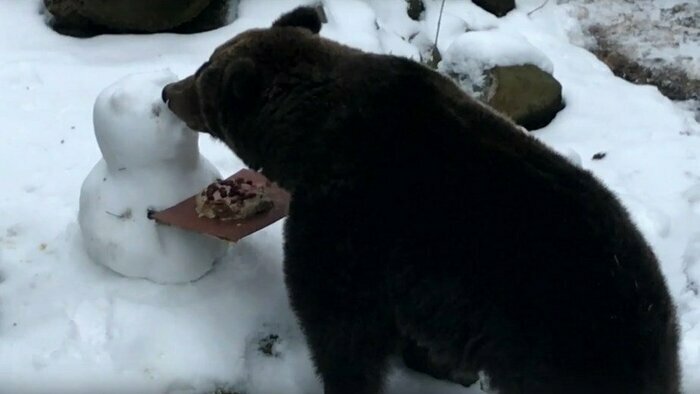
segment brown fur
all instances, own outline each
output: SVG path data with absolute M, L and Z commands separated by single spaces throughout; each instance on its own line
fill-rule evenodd
M 290 299 L 304 331 L 327 394 L 380 392 L 389 356 L 401 345 L 410 344 L 428 370 L 451 379 L 484 370 L 501 394 L 678 394 L 679 380 L 675 310 L 655 256 L 616 198 L 594 177 L 519 130 L 512 123 L 463 94 L 450 80 L 412 61 L 398 57 L 368 54 L 317 36 L 310 9 L 301 8 L 283 17 L 271 28 L 246 31 L 218 48 L 197 74 L 164 89 L 171 109 L 191 126 L 223 140 L 245 163 L 290 190 L 293 196 L 285 231 L 285 276 Z

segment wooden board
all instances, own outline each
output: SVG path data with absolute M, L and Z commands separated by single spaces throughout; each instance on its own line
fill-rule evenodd
M 220 221 L 222 220 L 199 217 L 195 209 L 195 195 L 173 206 L 162 211 L 149 212 L 149 218 L 160 224 L 173 226 L 183 229 L 216 237 L 229 241 L 235 242 L 278 221 L 286 216 L 288 212 L 290 197 L 288 192 L 271 183 L 267 190 L 267 194 L 274 203 L 273 208 L 269 211 L 245 219 Z M 262 175 L 252 170 L 244 169 L 227 178 L 232 179 L 242 178 L 257 183 L 265 183 L 270 182 Z

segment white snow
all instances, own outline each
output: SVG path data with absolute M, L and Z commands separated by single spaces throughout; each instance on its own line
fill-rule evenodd
M 442 72 L 463 74 L 471 80 L 476 82 L 482 80 L 483 72 L 497 66 L 510 66 L 532 64 L 549 73 L 553 73 L 553 65 L 546 55 L 528 42 L 524 36 L 516 33 L 496 30 L 466 32 L 456 37 L 443 54 L 443 59 L 440 68 Z
M 0 391 L 10 393 L 201 393 L 224 387 L 252 394 L 301 394 L 322 392 L 286 296 L 282 278 L 281 222 L 236 243 L 208 274 L 195 282 L 163 286 L 147 280 L 125 278 L 91 261 L 85 252 L 78 221 L 79 197 L 82 181 L 102 155 L 95 142 L 91 110 L 97 94 L 125 75 L 169 69 L 182 76 L 193 72 L 219 44 L 246 28 L 268 26 L 280 13 L 308 0 L 241 0 L 237 21 L 221 29 L 195 35 L 103 36 L 90 39 L 63 38 L 44 26 L 38 0 L 0 1 L 0 113 L 2 140 L 0 147 L 0 343 Z M 698 293 L 700 246 L 700 126 L 689 112 L 681 110 L 652 87 L 632 85 L 616 77 L 592 55 L 569 41 L 582 31 L 567 9 L 552 2 L 529 17 L 525 14 L 542 4 L 542 0 L 519 0 L 518 9 L 499 20 L 463 0 L 448 0 L 439 45 L 443 51 L 468 29 L 496 35 L 519 35 L 551 62 L 555 77 L 561 82 L 567 106 L 552 124 L 533 135 L 600 177 L 623 201 L 658 255 L 677 305 L 682 331 L 683 384 L 686 394 L 700 393 L 700 297 Z M 415 22 L 386 10 L 401 9 L 402 0 L 337 2 L 327 2 L 330 22 L 321 33 L 369 50 L 416 56 L 433 39 L 440 1 L 428 1 L 425 21 Z M 470 389 L 428 378 L 395 364 L 386 393 L 481 394 L 478 384 Z M 243 166 L 223 145 L 202 137 L 200 151 L 226 176 Z M 270 357 L 259 351 L 259 341 L 277 334 Z M 600 151 L 608 154 L 601 160 L 590 159 Z
M 89 174 L 82 185 L 78 218 L 84 247 L 92 260 L 126 276 L 149 279 L 159 283 L 179 283 L 197 279 L 210 270 L 215 261 L 225 255 L 228 244 L 224 241 L 166 226 L 160 226 L 146 216 L 148 210 L 163 210 L 198 192 L 221 176 L 217 169 L 199 153 L 198 142 L 199 134 L 193 131 L 168 110 L 161 98 L 162 87 L 178 80 L 177 76 L 168 70 L 154 72 L 134 74 L 121 79 L 104 90 L 95 101 L 93 116 L 96 139 L 103 157 Z
M 323 35 L 329 38 L 360 49 L 369 52 L 379 53 L 383 52 L 380 40 L 377 34 L 375 24 L 376 16 L 372 8 L 364 0 L 325 0 L 324 7 L 328 22 L 323 28 Z
M 615 42 L 619 43 L 620 49 L 626 55 L 638 60 L 650 67 L 671 65 L 684 70 L 693 78 L 700 78 L 700 3 L 692 0 L 653 0 L 613 1 L 561 0 L 564 8 L 579 18 L 585 29 L 597 26 L 603 27 Z M 595 46 L 594 38 L 589 37 L 590 41 L 584 42 L 591 47 Z
M 482 64 L 486 67 L 532 64 L 549 73 L 553 72 L 551 62 L 543 53 L 529 43 L 522 35 L 497 31 L 477 31 L 465 33 L 456 38 L 448 48 L 443 58 L 444 63 L 452 63 L 455 71 L 460 72 L 459 63 L 472 61 Z

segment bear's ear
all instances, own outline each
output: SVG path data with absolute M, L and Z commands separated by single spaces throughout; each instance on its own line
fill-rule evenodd
M 319 13 L 314 7 L 299 7 L 291 11 L 282 15 L 273 23 L 272 27 L 301 27 L 310 30 L 313 34 L 318 34 L 321 29 L 322 23 Z

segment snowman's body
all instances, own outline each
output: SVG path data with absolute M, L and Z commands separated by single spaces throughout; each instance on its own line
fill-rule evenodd
M 160 99 L 163 85 L 178 80 L 171 72 L 164 72 L 130 75 L 104 90 L 95 103 L 93 116 L 96 137 L 103 156 L 84 181 L 80 197 L 79 222 L 86 251 L 94 261 L 126 276 L 145 278 L 161 283 L 176 283 L 194 280 L 205 274 L 226 251 L 228 244 L 224 241 L 174 228 L 158 225 L 147 217 L 147 211 L 167 208 L 197 193 L 221 175 L 198 151 L 198 134 L 190 130 L 168 110 Z

